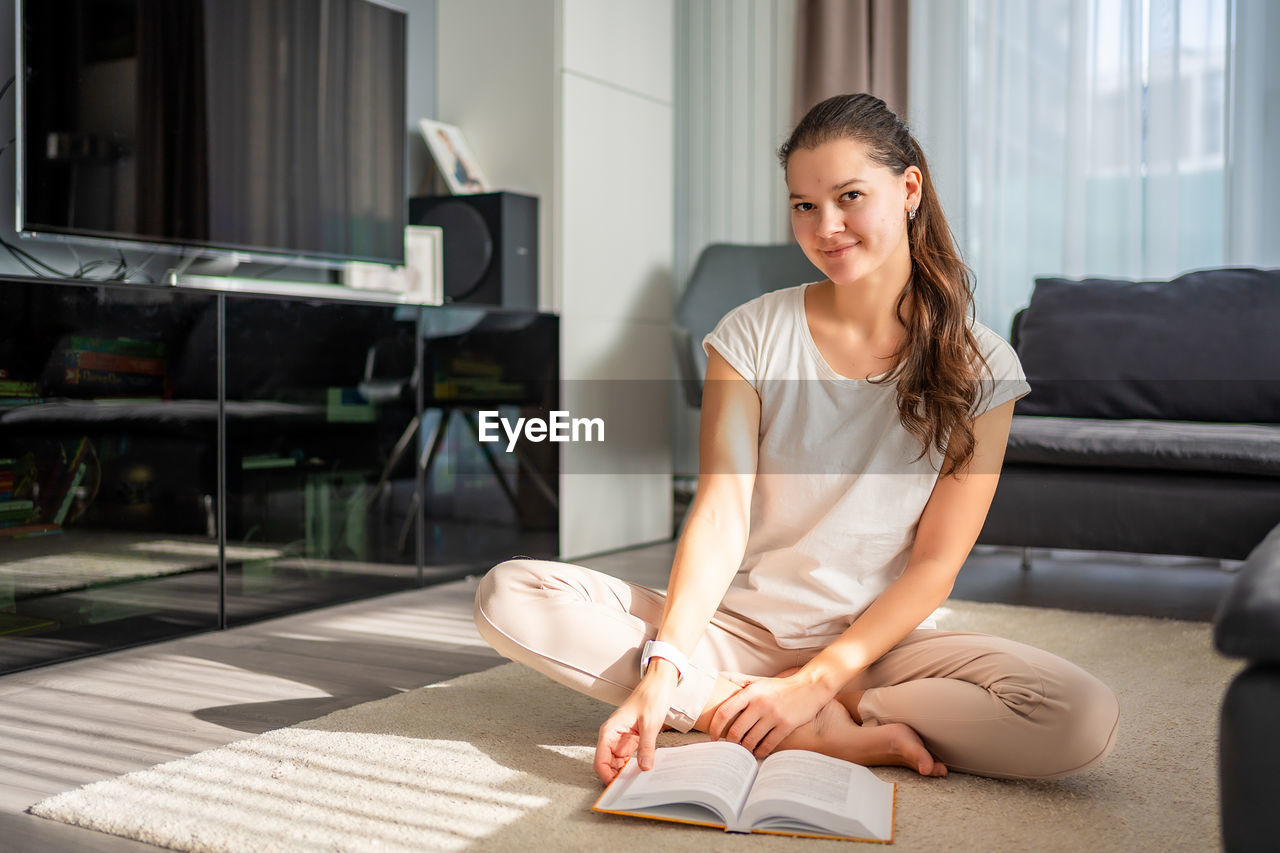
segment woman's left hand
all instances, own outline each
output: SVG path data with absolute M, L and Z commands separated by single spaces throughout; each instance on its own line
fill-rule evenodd
M 831 692 L 798 672 L 785 677 L 767 678 L 729 674 L 724 675 L 746 685 L 722 703 L 713 715 L 709 728 L 712 737 L 739 743 L 761 758 L 767 756 L 789 735 L 801 726 L 812 721 L 833 696 Z

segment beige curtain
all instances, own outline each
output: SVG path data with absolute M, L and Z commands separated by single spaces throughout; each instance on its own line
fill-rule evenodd
M 796 0 L 796 66 L 793 107 L 796 122 L 814 105 L 833 95 L 855 92 L 869 92 L 881 98 L 901 117 L 907 116 L 909 0 Z

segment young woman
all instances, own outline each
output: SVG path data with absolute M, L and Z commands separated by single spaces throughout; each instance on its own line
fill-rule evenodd
M 731 311 L 703 342 L 709 358 L 702 409 L 699 486 L 674 558 L 667 595 L 564 563 L 510 560 L 485 575 L 476 598 L 476 624 L 495 649 L 561 683 L 618 706 L 600 729 L 594 769 L 607 783 L 633 754 L 643 769 L 651 768 L 657 732 L 665 725 L 739 742 L 761 757 L 777 749 L 805 748 L 864 764 L 898 764 L 935 777 L 953 770 L 996 777 L 1042 779 L 1073 774 L 1101 760 L 1113 746 L 1118 720 L 1117 699 L 1103 683 L 1064 659 L 1019 643 L 983 635 L 939 631 L 927 620 L 946 597 L 980 530 L 996 487 L 1015 401 L 1030 390 L 1013 351 L 997 334 L 973 321 L 970 285 L 917 142 L 881 99 L 863 94 L 833 97 L 810 110 L 781 149 L 796 239 L 826 280 L 772 292 Z

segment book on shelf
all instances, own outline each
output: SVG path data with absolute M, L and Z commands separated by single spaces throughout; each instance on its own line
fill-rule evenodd
M 162 358 L 85 350 L 78 351 L 69 350 L 64 353 L 64 360 L 66 368 L 81 368 L 100 371 L 114 371 L 122 373 L 155 376 L 163 376 L 166 371 L 166 362 Z
M 34 458 L 30 453 L 20 458 L 0 458 L 0 505 L 15 500 L 24 500 L 31 497 L 37 473 Z
M 64 372 L 64 384 L 87 394 L 117 395 L 122 394 L 162 394 L 166 389 L 165 377 L 161 375 L 150 375 L 122 372 L 114 370 L 102 370 L 80 367 L 67 367 Z
M 714 827 L 737 833 L 762 833 L 892 843 L 896 785 L 881 780 L 865 767 L 810 751 L 790 750 L 775 752 L 760 763 L 745 746 L 725 741 L 714 741 L 657 749 L 652 770 L 642 772 L 635 760 L 628 761 L 593 807 L 594 811 Z
M 59 526 L 63 524 L 76 496 L 76 492 L 86 475 L 87 461 L 81 458 L 72 470 L 72 475 L 52 519 L 53 524 Z
M 19 539 L 61 533 L 60 525 L 45 523 L 35 523 L 33 524 L 19 525 L 8 527 L 0 527 L 0 539 Z
M 81 437 L 77 443 L 76 448 L 65 466 L 59 466 L 51 479 L 54 489 L 51 493 L 54 497 L 50 504 L 46 504 L 46 512 L 52 508 L 52 514 L 45 517 L 58 527 L 63 524 L 74 501 L 77 489 L 86 475 L 92 450 L 88 437 Z
M 88 437 L 82 436 L 73 443 L 59 442 L 57 452 L 44 454 L 37 471 L 33 462 L 29 467 L 29 475 L 39 480 L 37 515 L 32 521 L 50 523 L 55 527 L 61 527 L 75 502 L 77 490 L 90 474 L 95 464 L 94 450 Z
M 38 383 L 31 381 L 21 381 L 9 379 L 0 379 L 0 396 L 7 397 L 27 397 L 36 396 L 39 392 Z
M 103 338 L 84 336 L 70 336 L 68 349 L 86 351 L 144 357 L 162 358 L 167 354 L 164 342 L 125 338 Z

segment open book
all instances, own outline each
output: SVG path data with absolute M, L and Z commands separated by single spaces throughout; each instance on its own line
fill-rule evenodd
M 719 827 L 729 831 L 800 835 L 892 843 L 896 785 L 881 780 L 862 766 L 809 751 L 787 750 L 774 753 L 760 763 L 744 746 L 724 740 L 657 749 L 653 769 L 641 772 L 636 761 L 629 761 L 592 808 L 596 811 Z

